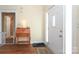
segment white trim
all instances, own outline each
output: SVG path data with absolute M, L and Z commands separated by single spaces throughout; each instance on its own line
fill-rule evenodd
M 65 12 L 65 6 L 63 6 L 63 53 L 65 53 L 65 14 L 66 10 Z
M 45 24 L 45 40 L 48 44 L 48 13 L 49 12 L 45 13 L 45 21 L 46 19 Z

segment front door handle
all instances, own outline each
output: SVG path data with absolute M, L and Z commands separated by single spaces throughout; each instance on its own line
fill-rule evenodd
M 62 36 L 64 35 L 59 35 L 60 38 L 64 37 Z

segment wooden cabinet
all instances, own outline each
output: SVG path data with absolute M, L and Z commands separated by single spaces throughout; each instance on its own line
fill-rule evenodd
M 16 43 L 18 44 L 19 43 L 26 44 L 30 44 L 30 28 L 17 28 L 16 31 Z M 21 41 L 19 41 L 19 39 L 20 39 Z M 26 40 L 22 41 L 24 39 Z M 21 39 L 22 38 L 22 40 L 21 40 Z

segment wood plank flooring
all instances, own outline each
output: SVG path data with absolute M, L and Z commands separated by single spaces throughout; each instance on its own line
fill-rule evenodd
M 32 47 L 32 45 L 22 44 L 7 44 L 0 47 L 0 54 L 50 54 L 52 52 L 48 52 L 50 51 L 45 47 Z
M 35 53 L 35 48 L 34 48 L 30 45 L 18 44 L 14 45 L 12 44 L 8 44 L 6 45 L 5 45 L 1 47 L 0 48 L 0 54 L 31 54 Z

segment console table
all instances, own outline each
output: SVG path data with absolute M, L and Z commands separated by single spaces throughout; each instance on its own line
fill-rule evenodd
M 17 28 L 16 31 L 16 44 L 20 44 L 18 43 L 25 44 L 30 44 L 30 28 Z M 19 39 L 22 40 L 19 38 L 22 38 L 27 39 L 25 41 L 19 41 Z

